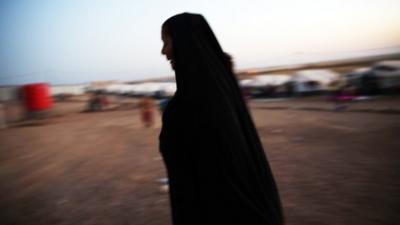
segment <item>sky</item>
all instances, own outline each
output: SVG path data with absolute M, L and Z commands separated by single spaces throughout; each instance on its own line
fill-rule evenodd
M 11 85 L 38 82 L 48 82 L 52 84 L 65 84 L 82 83 L 97 80 L 109 80 L 128 81 L 173 75 L 170 65 L 161 54 L 162 43 L 160 34 L 161 24 L 169 17 L 182 12 L 202 13 L 210 24 L 224 50 L 232 55 L 237 69 L 255 68 L 311 62 L 394 52 L 400 52 L 400 0 L 253 0 L 249 1 L 237 0 L 222 1 L 218 0 L 201 1 L 187 0 L 0 0 L 0 85 Z

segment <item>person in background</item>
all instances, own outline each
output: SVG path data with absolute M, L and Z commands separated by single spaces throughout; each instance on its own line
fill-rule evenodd
M 7 122 L 6 113 L 6 109 L 5 104 L 0 103 L 0 129 L 4 129 L 7 128 Z
M 169 101 L 169 98 L 163 98 L 165 99 L 161 99 L 159 102 L 159 109 L 161 114 L 163 113 Z
M 139 105 L 142 123 L 143 123 L 145 127 L 152 127 L 154 123 L 154 110 L 155 112 L 154 106 L 155 108 L 154 100 L 149 96 L 143 96 L 139 102 Z
M 88 101 L 88 105 L 89 111 L 95 112 L 97 111 L 101 111 L 107 109 L 110 103 L 107 97 L 108 96 L 103 95 L 100 91 L 94 91 L 90 96 L 90 97 Z
M 356 97 L 355 92 L 356 94 L 355 88 L 352 86 L 348 84 L 344 85 L 346 86 L 341 87 L 336 91 L 334 97 L 333 95 L 334 106 L 335 104 L 334 109 L 336 111 L 343 111 L 347 109 L 350 105 L 351 103 Z

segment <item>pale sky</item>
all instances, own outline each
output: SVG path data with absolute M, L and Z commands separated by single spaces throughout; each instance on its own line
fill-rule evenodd
M 232 55 L 237 69 L 254 68 L 341 58 L 388 52 L 400 51 L 400 0 L 253 0 L 249 1 L 237 0 L 222 1 L 216 0 L 203 1 L 185 0 L 145 0 L 141 1 L 127 0 L 0 0 L 0 85 L 36 82 L 48 82 L 53 84 L 80 83 L 95 80 L 133 80 L 174 75 L 168 63 L 160 53 L 162 45 L 160 34 L 160 25 L 170 16 L 183 12 L 201 13 L 206 17 L 224 50 Z

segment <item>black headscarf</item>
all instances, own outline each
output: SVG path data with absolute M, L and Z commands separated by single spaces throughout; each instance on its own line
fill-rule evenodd
M 167 106 L 163 116 L 163 125 L 160 135 L 160 150 L 166 166 L 169 179 L 172 216 L 174 225 L 190 225 L 197 224 L 201 225 L 218 224 L 258 225 L 283 224 L 283 219 L 280 200 L 277 188 L 256 129 L 241 94 L 238 84 L 231 67 L 231 63 L 222 49 L 210 27 L 202 15 L 183 13 L 170 18 L 163 24 L 163 28 L 172 38 L 174 64 L 177 87 L 177 91 Z

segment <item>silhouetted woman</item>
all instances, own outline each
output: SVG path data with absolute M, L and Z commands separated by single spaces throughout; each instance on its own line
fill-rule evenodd
M 163 114 L 163 126 L 159 137 L 160 141 L 160 150 L 166 166 L 170 187 L 169 191 L 173 225 L 258 225 L 283 224 L 283 219 L 279 195 L 274 179 L 257 132 L 243 99 L 236 79 L 231 68 L 232 64 L 227 58 L 208 24 L 203 16 L 196 14 L 184 13 L 169 18 L 162 26 L 162 39 L 164 43 L 162 52 L 170 62 L 172 67 L 175 71 L 177 90 L 175 94 L 168 104 Z

